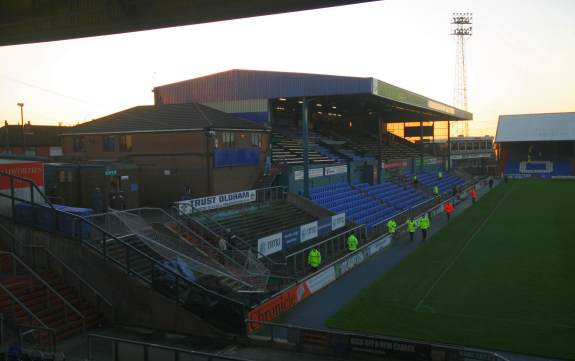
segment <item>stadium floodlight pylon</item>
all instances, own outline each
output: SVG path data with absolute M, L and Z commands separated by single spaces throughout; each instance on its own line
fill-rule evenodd
M 456 57 L 454 83 L 454 105 L 459 108 L 466 110 L 468 109 L 467 86 L 467 66 L 465 52 L 466 39 L 472 35 L 472 28 L 473 14 L 469 12 L 463 13 L 453 13 L 451 23 L 451 35 L 455 37 L 456 41 Z M 463 122 L 453 122 L 453 128 L 454 134 L 459 135 L 462 133 L 465 137 L 469 136 L 469 125 L 467 120 Z M 464 126 L 463 133 L 459 128 L 459 124 Z

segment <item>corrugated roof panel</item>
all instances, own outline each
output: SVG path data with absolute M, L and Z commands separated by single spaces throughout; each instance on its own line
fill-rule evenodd
M 319 96 L 328 95 L 359 94 L 372 94 L 372 78 L 349 77 L 326 75 L 296 73 L 241 70 L 232 70 L 223 72 L 172 84 L 156 87 L 156 100 L 162 104 L 167 104 L 191 102 L 198 102 L 203 103 L 221 101 L 233 101 L 251 99 L 266 99 L 284 97 Z
M 208 102 L 201 103 L 207 106 L 224 112 L 231 113 L 263 112 L 267 112 L 267 99 L 251 99 L 247 100 L 225 101 Z
M 542 141 L 575 141 L 575 112 L 567 112 L 565 113 L 524 114 L 512 115 L 502 115 L 499 117 L 495 141 L 496 143 L 507 142 Z

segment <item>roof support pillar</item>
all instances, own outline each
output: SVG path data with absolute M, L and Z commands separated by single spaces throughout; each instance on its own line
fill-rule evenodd
M 383 116 L 382 116 L 378 114 L 377 118 L 378 120 L 378 147 L 377 168 L 377 172 L 376 170 L 377 178 L 377 184 L 381 184 L 381 180 L 382 164 L 383 160 L 382 151 L 382 143 L 383 121 Z
M 267 104 L 267 111 L 268 125 L 273 129 L 274 116 L 273 101 L 272 99 L 268 99 Z M 269 139 L 268 144 L 269 142 L 268 151 L 268 157 L 270 161 L 270 165 L 274 162 L 272 148 L 273 147 L 272 142 L 272 135 L 271 131 L 269 135 Z
M 423 169 L 424 148 L 423 139 L 423 123 L 424 122 L 420 121 L 420 164 L 419 171 L 421 172 Z
M 450 122 L 448 119 L 447 124 L 447 145 L 448 149 L 447 154 L 447 161 L 446 170 L 449 171 L 451 170 L 451 142 L 450 137 L 451 139 L 450 132 Z
M 308 137 L 309 115 L 309 99 L 303 97 L 302 108 L 302 126 L 303 148 L 303 168 L 304 196 L 309 199 L 309 141 Z

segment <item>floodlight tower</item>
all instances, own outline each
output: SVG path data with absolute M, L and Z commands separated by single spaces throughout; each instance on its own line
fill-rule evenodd
M 472 13 L 453 13 L 451 24 L 451 35 L 456 37 L 456 59 L 454 83 L 454 105 L 467 111 L 467 81 L 466 68 L 465 49 L 466 39 L 472 35 L 472 23 L 473 17 Z M 464 121 L 464 136 L 469 136 L 468 121 Z

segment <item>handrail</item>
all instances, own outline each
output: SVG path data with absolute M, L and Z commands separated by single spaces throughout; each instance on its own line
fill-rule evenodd
M 28 271 L 35 278 L 48 289 L 54 294 L 67 306 L 83 320 L 83 326 L 85 330 L 85 321 L 86 317 L 74 306 L 67 301 L 64 297 L 51 286 L 33 270 L 27 265 L 18 257 L 13 253 L 0 251 L 0 255 L 9 255 Z
M 54 330 L 50 328 L 40 319 L 23 303 L 6 287 L 1 283 L 0 284 L 0 288 L 15 302 L 35 320 L 43 327 L 49 330 Z
M 364 334 L 355 332 L 343 331 L 337 331 L 330 329 L 322 329 L 305 327 L 289 324 L 283 324 L 265 321 L 245 319 L 246 324 L 253 323 L 266 326 L 283 328 L 288 330 L 290 329 L 294 330 L 307 331 L 345 336 L 368 337 L 379 339 L 386 339 L 391 341 L 430 346 L 445 348 L 461 352 L 474 352 L 492 356 L 496 359 L 504 361 L 508 361 L 510 360 L 496 352 L 486 350 L 476 349 L 469 347 L 461 346 L 450 344 L 445 344 L 434 342 L 429 342 L 390 336 L 369 334 Z M 272 330 L 272 342 L 274 336 Z
M 110 301 L 91 285 L 88 282 L 72 269 L 64 262 L 45 247 L 37 245 L 23 245 L 17 237 L 11 232 L 2 224 L 0 224 L 0 228 L 12 239 L 12 250 L 16 255 L 17 251 L 15 244 L 18 243 L 20 247 L 34 249 L 40 249 L 48 255 L 55 260 L 77 279 L 81 282 L 82 285 L 86 287 L 91 291 L 101 300 L 105 303 L 113 310 L 113 307 Z
M 322 271 L 331 267 L 345 259 L 353 257 L 364 249 L 366 249 L 376 242 L 383 238 L 388 234 L 383 234 L 373 239 L 362 245 L 355 251 L 351 253 L 348 253 L 340 258 L 332 260 L 331 262 L 326 265 L 322 265 L 317 271 L 309 274 L 299 279 L 295 282 L 287 285 L 287 286 L 264 299 L 260 301 L 260 305 L 277 296 L 281 294 L 290 288 L 297 284 L 303 284 L 309 279 L 313 277 L 322 272 Z M 362 224 L 356 227 L 364 227 Z M 307 248 L 308 249 L 314 246 L 312 246 Z M 257 307 L 257 305 L 251 308 Z M 338 234 L 341 235 L 342 233 Z
M 311 249 L 319 247 L 335 238 L 342 236 L 344 234 L 352 232 L 355 230 L 359 229 L 363 229 L 366 227 L 363 225 L 356 225 L 356 226 L 352 228 L 339 233 L 319 242 L 289 254 L 285 256 L 286 259 L 292 257 L 294 257 Z
M 55 346 L 56 342 L 56 330 L 47 326 L 44 322 L 40 319 L 23 303 L 7 288 L 0 282 L 0 288 L 15 302 L 30 316 L 40 324 L 40 326 L 31 325 L 15 324 L 14 326 L 17 328 L 19 333 L 22 328 L 28 329 L 39 330 L 44 331 L 49 333 L 50 337 L 50 351 L 54 351 Z M 0 314 L 0 327 L 4 326 L 1 324 L 4 320 L 4 315 Z M 0 328 L 0 337 L 3 332 Z M 4 341 L 0 338 L 0 343 Z
M 54 210 L 56 209 L 55 208 L 48 198 L 39 188 L 34 181 L 30 180 L 30 179 L 11 174 L 6 172 L 0 171 L 0 176 L 5 176 L 9 177 L 11 185 L 11 189 L 14 189 L 13 184 L 13 180 L 15 179 L 29 184 L 31 188 L 36 190 L 41 196 L 44 200 L 46 204 L 47 204 Z
M 194 219 L 193 215 L 200 215 L 205 218 L 210 222 L 214 224 L 222 230 L 226 234 L 233 234 L 234 238 L 238 240 L 245 248 L 249 250 L 254 251 L 253 247 L 251 247 L 249 243 L 238 236 L 234 234 L 227 228 L 214 219 L 209 215 L 204 212 L 200 211 L 194 211 L 194 208 L 192 204 L 192 213 L 183 215 L 187 217 L 191 220 L 198 223 L 203 226 L 206 230 L 216 237 L 222 237 L 212 230 L 206 225 Z M 286 264 L 280 262 L 276 262 L 266 255 L 264 255 L 256 248 L 254 253 L 258 254 L 258 258 L 262 258 L 271 264 L 277 266 L 285 266 Z M 177 212 L 179 215 L 179 210 L 174 207 Z
M 99 298 L 105 302 L 108 306 L 113 307 L 111 302 L 77 273 L 72 269 L 64 262 L 56 256 L 50 251 L 46 248 L 42 246 L 36 245 L 25 245 L 22 247 L 27 248 L 40 249 L 47 254 L 53 259 L 55 260 L 62 266 L 66 269 L 66 271 L 70 273 L 79 280 L 85 286 L 93 292 Z
M 426 203 L 432 202 L 436 202 L 436 198 L 432 198 L 420 203 L 412 208 L 401 213 L 396 216 L 392 217 L 388 217 L 388 218 L 374 225 L 376 227 L 383 225 L 386 221 L 392 218 L 396 218 L 412 210 L 417 208 Z M 464 183 L 462 188 L 464 192 L 476 186 L 482 179 L 476 181 L 472 180 Z M 439 204 L 433 206 L 424 212 L 419 213 L 419 215 L 430 212 L 431 211 L 446 201 L 452 200 L 458 196 L 451 196 L 446 199 L 439 202 Z M 406 227 L 406 223 L 402 223 L 404 224 L 398 225 L 398 230 Z
M 83 217 L 65 212 L 61 212 L 69 214 L 77 218 L 100 231 L 121 244 L 126 248 L 127 248 L 146 259 L 156 266 L 160 268 L 165 272 L 178 279 L 186 283 L 194 285 L 211 294 L 228 300 L 237 304 L 240 303 L 239 302 L 217 292 L 210 290 L 195 282 L 193 282 L 175 272 L 174 272 L 162 264 L 137 248 L 130 244 L 113 235 L 94 223 L 90 222 Z M 88 242 L 83 242 L 104 256 L 104 258 L 109 259 L 124 268 L 129 272 L 129 267 L 120 263 L 113 258 L 109 256 L 104 252 Z M 143 277 L 136 273 L 138 277 L 146 281 Z
M 399 218 L 404 215 L 410 213 L 412 210 L 417 208 L 427 203 L 435 203 L 436 200 L 432 198 L 433 199 L 427 199 L 415 205 L 408 209 L 407 209 L 400 213 L 394 216 L 388 217 L 374 224 L 373 228 L 383 225 L 388 221 L 391 219 L 395 218 Z
M 247 359 L 243 359 L 235 357 L 218 354 L 201 352 L 200 351 L 188 350 L 176 347 L 162 345 L 146 342 L 131 340 L 115 337 L 101 335 L 95 334 L 89 334 L 85 336 L 88 338 L 88 352 L 90 353 L 88 356 L 91 360 L 91 344 L 90 339 L 98 339 L 110 341 L 116 343 L 125 343 L 147 347 L 157 348 L 159 349 L 173 351 L 179 353 L 184 353 L 197 356 L 206 356 L 208 361 L 214 358 L 223 360 L 236 361 L 248 361 Z
M 186 231 L 190 233 L 200 240 L 211 249 L 215 251 L 219 254 L 225 257 L 225 259 L 231 262 L 245 270 L 248 274 L 253 275 L 263 275 L 260 273 L 253 273 L 229 256 L 222 252 L 219 248 L 215 246 L 210 242 L 206 240 L 202 236 L 198 234 L 192 229 L 170 214 L 164 210 L 160 208 L 146 207 L 142 207 L 124 211 L 123 212 L 133 213 L 134 211 L 143 210 L 158 211 L 168 218 L 172 222 L 176 223 L 178 226 L 183 227 Z M 249 255 L 244 255 L 247 257 Z M 226 267 L 222 265 L 224 268 Z
M 107 231 L 98 225 L 91 222 L 81 216 L 60 210 L 54 209 L 54 211 L 71 217 L 80 222 L 83 222 L 106 235 L 110 238 L 120 243 L 124 248 L 128 248 L 133 252 L 145 258 L 156 266 L 160 268 L 165 272 L 178 279 L 186 283 L 191 284 L 217 297 L 223 298 L 234 303 L 244 305 L 238 301 L 208 289 L 197 283 L 191 281 L 174 272 L 159 262 L 132 245 L 120 239 Z M 100 254 L 104 255 L 104 258 L 109 259 L 123 268 L 129 271 L 129 267 L 122 264 L 106 254 L 95 246 L 87 242 L 82 242 Z M 33 204 L 33 203 L 25 199 L 19 199 L 0 193 L 0 197 L 14 198 L 23 202 Z M 136 273 L 137 276 L 145 281 L 145 279 Z

